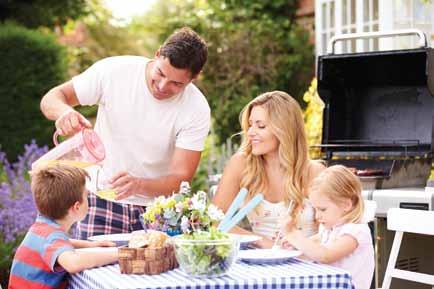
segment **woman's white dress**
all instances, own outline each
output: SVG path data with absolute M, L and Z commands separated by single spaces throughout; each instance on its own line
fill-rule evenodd
M 268 201 L 264 199 L 260 207 L 250 212 L 247 216 L 253 233 L 273 239 L 277 234 L 280 229 L 279 224 L 281 219 L 284 219 L 288 208 L 282 200 L 282 202 L 274 203 Z M 315 222 L 315 212 L 313 207 L 309 200 L 305 199 L 303 204 L 303 208 L 300 212 L 298 217 L 297 228 L 302 230 L 305 236 L 310 236 L 317 233 L 317 225 Z

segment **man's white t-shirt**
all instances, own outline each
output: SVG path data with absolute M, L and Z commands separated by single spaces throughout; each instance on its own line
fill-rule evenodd
M 119 56 L 102 59 L 94 64 L 81 74 L 72 79 L 73 85 L 80 104 L 85 105 L 99 104 L 95 129 L 101 138 L 106 150 L 106 157 L 103 164 L 105 174 L 110 177 L 121 171 L 127 171 L 134 176 L 152 178 L 168 175 L 168 169 L 175 147 L 189 150 L 198 151 L 203 150 L 205 139 L 209 131 L 210 123 L 210 110 L 207 100 L 195 85 L 191 83 L 187 85 L 183 92 L 169 99 L 163 100 L 156 99 L 150 92 L 146 82 L 145 73 L 146 66 L 150 59 L 137 56 Z

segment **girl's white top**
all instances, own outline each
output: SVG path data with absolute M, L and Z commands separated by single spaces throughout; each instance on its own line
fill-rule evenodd
M 256 210 L 252 210 L 247 217 L 252 228 L 252 233 L 260 235 L 273 239 L 276 236 L 280 229 L 280 220 L 286 218 L 288 207 L 284 202 L 273 203 L 264 199 L 261 205 L 261 207 Z M 315 222 L 315 214 L 314 209 L 308 199 L 304 199 L 303 208 L 298 217 L 297 228 L 302 230 L 305 236 L 309 236 L 314 235 L 317 231 L 317 226 Z
M 340 237 L 344 235 L 348 235 L 354 238 L 358 243 L 358 247 L 349 255 L 331 264 L 330 265 L 344 269 L 351 273 L 353 282 L 355 289 L 366 289 L 370 288 L 371 283 L 373 276 L 374 268 L 375 264 L 374 255 L 373 243 L 370 230 L 366 223 L 360 224 L 349 223 L 331 228 L 329 231 L 322 226 L 320 226 L 319 231 L 321 238 L 321 243 L 325 246 L 332 244 Z

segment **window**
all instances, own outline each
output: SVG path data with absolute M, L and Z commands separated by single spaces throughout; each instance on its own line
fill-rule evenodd
M 320 46 L 325 48 L 326 49 L 328 42 L 335 34 L 335 1 L 333 0 L 323 0 L 321 4 L 321 29 L 322 27 L 320 34 L 321 44 Z
M 378 9 L 379 5 L 378 4 L 378 0 L 363 0 L 363 32 L 379 31 L 379 24 Z M 372 39 L 367 39 L 363 40 L 363 51 L 375 51 L 379 49 L 379 41 L 377 37 Z
M 355 0 L 343 0 L 342 3 L 342 34 L 355 33 L 356 31 L 356 19 L 355 14 L 356 16 L 355 9 L 356 9 Z M 356 47 L 356 40 L 350 40 L 352 41 L 347 41 L 343 42 L 342 46 L 342 52 L 347 53 L 354 51 L 355 51 Z
M 318 55 L 327 53 L 327 46 L 329 41 L 333 35 L 345 34 L 358 32 L 379 31 L 379 0 L 316 0 L 316 36 L 317 40 L 316 45 Z M 336 52 L 345 53 L 378 50 L 379 46 L 378 39 L 367 39 L 365 40 L 355 40 L 343 41 L 336 43 Z
M 421 0 L 394 0 L 393 3 L 394 29 L 402 29 L 415 28 L 424 32 L 428 39 L 428 45 L 433 32 L 434 20 L 433 14 L 434 10 L 434 3 L 425 2 Z M 416 36 L 408 36 L 404 37 L 400 37 L 393 40 L 393 49 L 406 49 L 415 47 L 418 40 Z

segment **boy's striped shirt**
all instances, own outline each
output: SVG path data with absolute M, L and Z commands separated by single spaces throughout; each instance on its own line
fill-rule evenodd
M 34 223 L 29 230 L 20 246 L 18 248 L 15 255 L 11 269 L 9 284 L 9 289 L 19 289 L 23 288 L 42 289 L 66 288 L 65 270 L 56 263 L 57 259 L 60 254 L 66 251 L 74 250 L 68 236 L 55 221 L 43 216 L 39 215 Z

